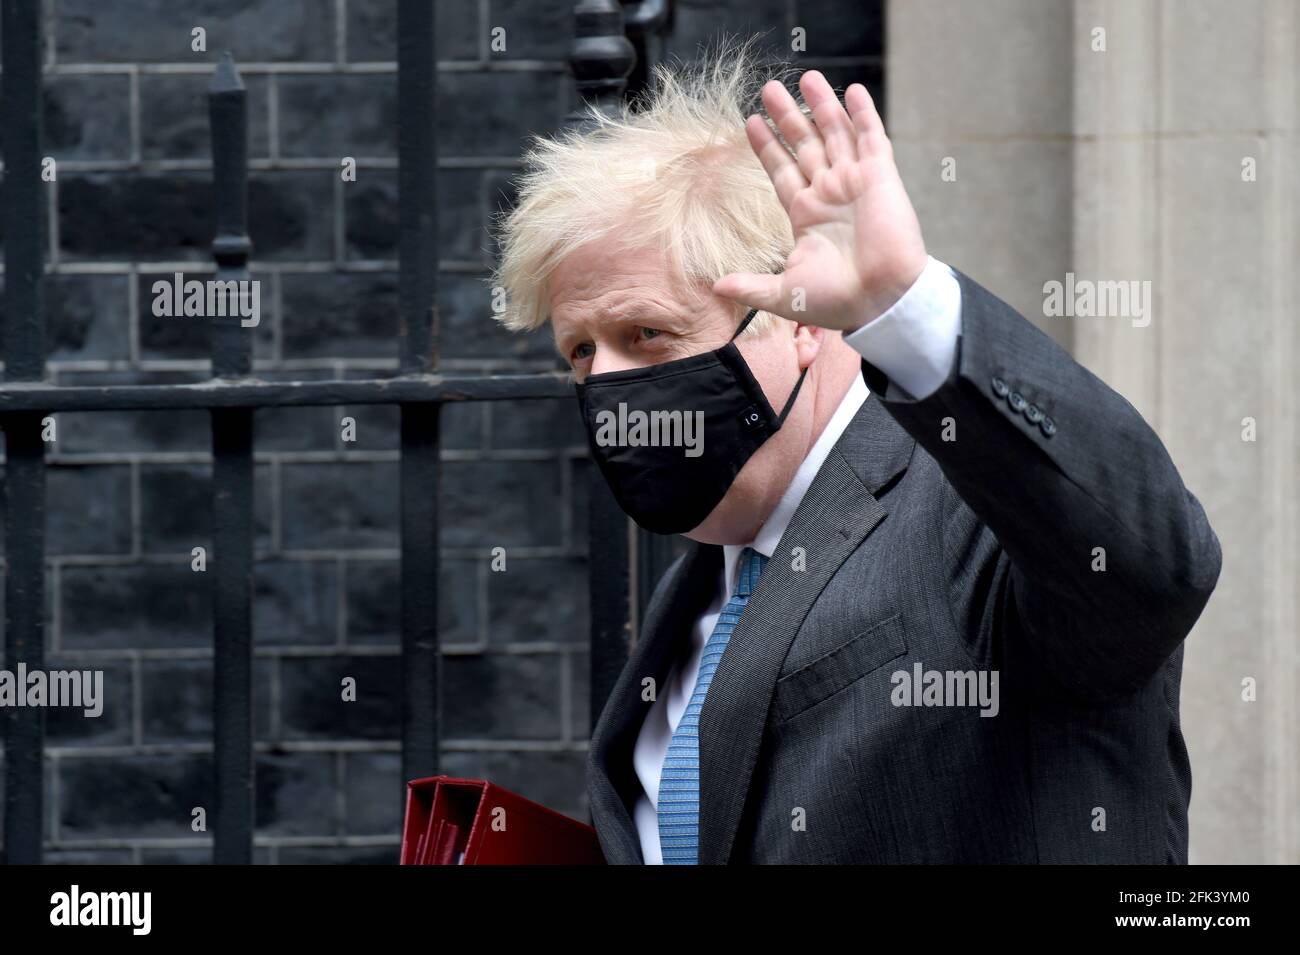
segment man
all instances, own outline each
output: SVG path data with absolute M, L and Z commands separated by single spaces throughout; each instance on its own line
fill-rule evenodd
M 637 642 L 593 733 L 588 768 L 592 818 L 609 863 L 848 862 L 1186 862 L 1190 770 L 1177 716 L 1183 640 L 1208 600 L 1221 568 L 1218 539 L 1157 438 L 1132 406 L 986 289 L 929 256 L 879 116 L 864 86 L 852 84 L 841 99 L 815 70 L 799 78 L 803 108 L 778 80 L 761 85 L 766 116 L 744 114 L 753 68 L 744 49 L 692 74 L 660 69 L 647 107 L 533 148 L 516 207 L 505 222 L 499 282 L 509 291 L 508 327 L 533 329 L 549 319 L 559 352 L 572 367 L 595 459 L 620 503 L 644 528 L 684 534 L 692 543 L 652 594 Z

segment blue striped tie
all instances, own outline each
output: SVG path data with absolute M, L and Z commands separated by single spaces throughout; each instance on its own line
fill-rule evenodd
M 699 718 L 707 692 L 725 649 L 768 558 L 746 546 L 741 555 L 739 578 L 735 592 L 722 611 L 718 621 L 703 650 L 697 682 L 690 700 L 671 739 L 661 772 L 657 810 L 663 864 L 697 864 L 699 836 L 700 775 L 699 762 Z

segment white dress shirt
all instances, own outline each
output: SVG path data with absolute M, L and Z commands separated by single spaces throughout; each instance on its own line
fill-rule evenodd
M 740 553 L 748 546 L 770 558 L 818 470 L 870 393 L 862 376 L 857 374 L 825 428 L 800 465 L 780 501 L 749 544 L 723 545 L 724 560 L 713 601 L 692 627 L 689 655 L 673 664 L 642 725 L 633 752 L 634 768 L 642 787 L 632 813 L 646 864 L 662 864 L 657 815 L 657 802 L 661 770 L 669 742 L 693 694 L 705 645 L 736 585 Z M 908 393 L 918 399 L 929 395 L 945 381 L 954 361 L 960 329 L 960 287 L 950 268 L 932 258 L 911 288 L 886 312 L 843 339 Z

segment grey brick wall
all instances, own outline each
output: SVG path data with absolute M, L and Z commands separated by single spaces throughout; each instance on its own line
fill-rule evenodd
M 206 334 L 196 323 L 152 316 L 150 286 L 156 277 L 211 268 L 206 83 L 218 52 L 232 50 L 249 92 L 253 274 L 263 282 L 263 316 L 255 336 L 256 374 L 273 379 L 385 375 L 396 373 L 396 169 L 395 9 L 389 0 L 47 0 L 46 144 L 59 170 L 50 188 L 48 312 L 50 375 L 59 384 L 192 382 L 208 377 Z M 204 412 L 60 414 L 49 460 L 47 666 L 104 669 L 106 706 L 100 719 L 48 711 L 46 858 L 52 862 L 206 862 L 209 842 L 189 829 L 191 807 L 211 806 L 211 610 L 208 578 L 189 569 L 191 547 L 210 547 L 208 425 Z M 368 407 L 259 411 L 256 423 L 256 701 L 258 862 L 394 862 L 400 829 L 397 670 L 397 409 Z M 584 764 L 588 736 L 585 487 L 590 476 L 579 419 L 569 401 L 451 406 L 444 410 L 441 618 L 444 646 L 443 771 L 489 778 L 574 816 L 586 819 Z M 442 366 L 451 372 L 530 371 L 556 367 L 547 337 L 511 338 L 490 321 L 485 277 L 493 255 L 488 216 L 506 205 L 524 137 L 555 130 L 574 101 L 566 60 L 572 25 L 571 0 L 438 0 Z M 838 86 L 859 79 L 881 89 L 881 3 L 827 0 L 677 0 L 672 28 L 650 51 L 687 57 L 715 33 L 772 31 L 771 44 L 785 50 L 791 27 L 807 28 L 809 52 L 795 58 L 824 69 Z M 341 156 L 357 158 L 358 180 L 344 184 L 338 173 Z M 509 573 L 491 573 L 489 550 L 507 547 Z M 507 28 L 507 53 L 488 51 L 493 26 Z M 208 53 L 190 52 L 190 30 L 205 27 Z M 357 442 L 341 441 L 340 418 L 356 418 Z M 339 700 L 344 676 L 357 679 L 357 702 Z

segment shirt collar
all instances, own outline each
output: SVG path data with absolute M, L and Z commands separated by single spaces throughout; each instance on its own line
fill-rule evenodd
M 771 557 L 813 479 L 834 446 L 869 395 L 869 390 L 862 376 L 857 374 L 825 428 L 801 463 L 792 480 L 773 511 L 749 544 L 723 544 L 725 584 L 728 595 L 734 591 L 737 579 L 740 554 L 747 545 L 767 557 Z

